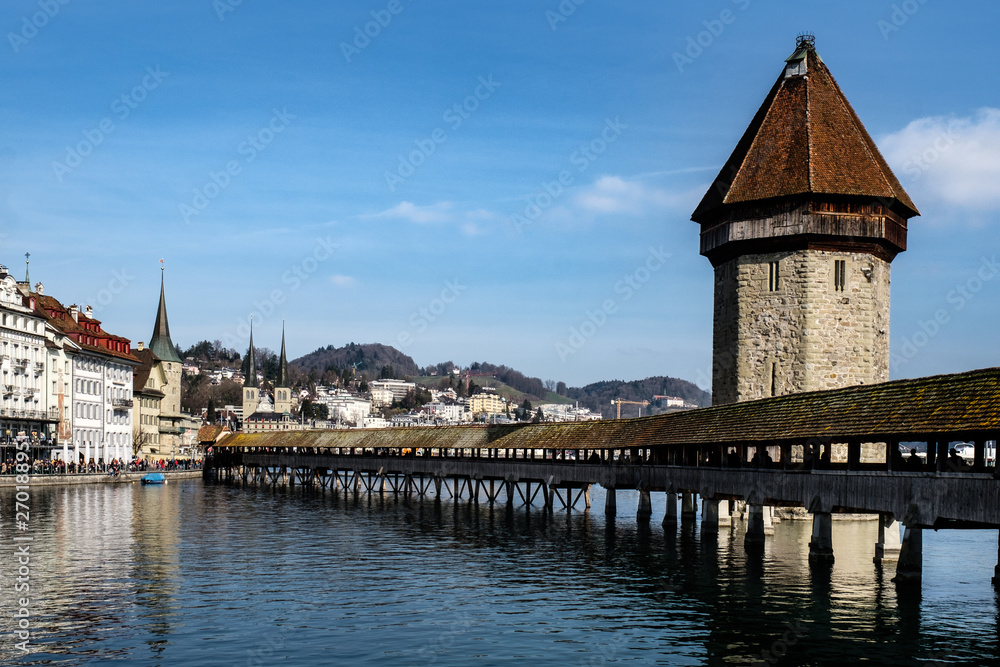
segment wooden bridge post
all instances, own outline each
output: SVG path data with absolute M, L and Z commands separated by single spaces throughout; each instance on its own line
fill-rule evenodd
M 747 506 L 748 511 L 746 532 L 744 540 L 744 546 L 747 551 L 762 551 L 765 543 L 765 529 L 764 522 L 765 508 L 761 505 L 748 503 Z
M 901 544 L 899 527 L 895 522 L 894 515 L 886 513 L 879 516 L 878 540 L 875 546 L 875 550 L 874 563 L 880 565 L 884 561 L 898 561 L 900 553 Z
M 637 513 L 636 517 L 638 522 L 649 522 L 652 513 L 651 506 L 650 493 L 648 489 L 639 489 L 639 499 Z
M 719 527 L 719 509 L 720 501 L 703 497 L 702 502 L 702 514 L 701 533 L 708 535 L 717 535 Z
M 689 491 L 682 491 L 682 497 L 681 518 L 682 522 L 690 521 L 694 521 L 697 513 L 697 504 L 696 493 Z
M 662 523 L 663 526 L 669 528 L 676 529 L 677 523 L 677 493 L 669 489 L 666 494 L 666 508 L 664 517 Z
M 730 526 L 732 523 L 732 518 L 730 512 L 730 501 L 726 499 L 718 500 L 718 526 Z
M 914 583 L 919 584 L 922 577 L 922 528 L 906 526 L 904 533 L 896 569 L 896 576 L 891 580 L 896 583 L 910 584 Z
M 834 562 L 834 554 L 832 542 L 832 513 L 817 511 L 813 513 L 812 537 L 809 543 L 809 562 L 813 564 L 830 564 Z
M 616 489 L 612 487 L 606 489 L 605 513 L 606 517 L 616 517 Z

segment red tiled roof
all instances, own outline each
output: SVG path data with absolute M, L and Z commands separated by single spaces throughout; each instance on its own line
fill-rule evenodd
M 50 324 L 74 340 L 83 350 L 106 355 L 134 363 L 141 363 L 139 359 L 130 352 L 122 352 L 112 348 L 111 343 L 123 344 L 126 349 L 131 349 L 131 343 L 129 339 L 111 334 L 102 329 L 100 321 L 89 317 L 80 311 L 76 321 L 66 308 L 57 300 L 50 296 L 33 293 L 30 295 L 35 299 L 36 311 L 40 316 L 45 317 Z
M 792 58 L 805 54 L 806 75 L 786 76 L 783 70 L 730 157 L 692 215 L 693 221 L 708 221 L 725 206 L 802 195 L 851 196 L 893 201 L 892 207 L 906 219 L 919 214 L 914 204 L 896 178 L 828 69 L 810 45 Z

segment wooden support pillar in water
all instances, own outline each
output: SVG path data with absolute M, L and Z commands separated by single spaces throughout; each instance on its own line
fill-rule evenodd
M 684 491 L 682 494 L 682 500 L 681 517 L 682 521 L 694 521 L 697 513 L 697 503 L 696 494 L 689 491 Z
M 830 512 L 813 512 L 812 536 L 809 545 L 809 562 L 816 564 L 829 564 L 834 562 L 834 554 L 832 542 L 832 516 Z
M 606 488 L 605 516 L 610 517 L 616 517 L 616 488 Z
M 773 507 L 769 506 L 764 506 L 763 511 L 764 535 L 769 536 L 774 535 Z
M 664 518 L 661 524 L 665 527 L 676 529 L 677 523 L 677 496 L 675 492 L 669 491 L 666 494 L 666 506 Z
M 708 535 L 717 535 L 719 527 L 719 509 L 720 501 L 703 497 L 702 504 L 702 512 L 701 533 Z
M 745 549 L 753 551 L 763 551 L 765 540 L 765 530 L 764 521 L 766 509 L 763 506 L 755 504 L 747 504 L 747 526 L 744 541 L 744 545 Z
M 879 518 L 878 540 L 875 546 L 875 550 L 874 563 L 879 564 L 885 561 L 898 561 L 901 547 L 900 533 L 898 524 L 896 523 L 892 514 L 881 514 Z
M 730 500 L 719 500 L 717 508 L 718 518 L 718 526 L 730 526 L 732 523 L 732 518 L 730 512 Z
M 906 527 L 904 533 L 896 569 L 896 574 L 892 581 L 899 583 L 920 583 L 922 576 L 922 528 L 916 527 Z
M 650 492 L 647 490 L 639 490 L 639 498 L 637 512 L 637 522 L 648 522 L 652 516 L 651 507 Z

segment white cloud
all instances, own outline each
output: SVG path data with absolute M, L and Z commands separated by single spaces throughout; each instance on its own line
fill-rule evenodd
M 927 117 L 915 120 L 898 132 L 883 137 L 878 144 L 903 185 L 920 208 L 921 200 L 936 199 L 946 204 L 973 209 L 994 209 L 1000 207 L 1000 188 L 996 187 L 1000 179 L 1000 109 L 985 107 L 968 117 L 944 116 Z
M 453 203 L 446 201 L 427 206 L 418 206 L 409 201 L 404 201 L 399 204 L 385 211 L 363 217 L 375 219 L 399 219 L 421 224 L 448 222 L 453 218 Z
M 330 277 L 330 281 L 334 284 L 340 287 L 347 287 L 352 286 L 356 283 L 356 279 L 350 276 L 342 275 L 337 274 Z
M 598 215 L 606 214 L 621 215 L 643 215 L 653 211 L 666 209 L 677 205 L 685 200 L 683 195 L 669 193 L 665 190 L 647 185 L 638 181 L 628 181 L 618 176 L 602 176 L 591 185 L 582 189 L 574 198 L 574 205 L 582 211 Z
M 456 207 L 453 202 L 446 201 L 426 206 L 418 206 L 408 201 L 404 201 L 386 211 L 361 217 L 371 219 L 391 219 L 402 220 L 418 224 L 456 224 L 463 235 L 470 236 L 478 236 L 488 232 L 483 226 L 499 219 L 498 215 L 485 209 L 462 210 Z

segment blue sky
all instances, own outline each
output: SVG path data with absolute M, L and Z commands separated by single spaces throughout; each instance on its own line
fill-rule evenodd
M 108 331 L 143 341 L 151 334 L 163 257 L 173 339 L 184 347 L 205 338 L 244 350 L 249 313 L 255 312 L 256 343 L 277 349 L 284 314 L 291 358 L 329 344 L 380 342 L 397 346 L 423 365 L 451 359 L 460 365 L 486 360 L 572 385 L 665 374 L 710 385 L 713 269 L 698 253 L 698 229 L 689 216 L 746 127 L 803 30 L 816 33 L 818 50 L 923 215 L 910 221 L 909 249 L 893 262 L 891 346 L 893 379 L 996 365 L 1000 269 L 993 264 L 1000 242 L 1000 44 L 994 37 L 1000 6 L 987 2 L 769 2 L 747 0 L 680 3 L 587 0 L 498 2 L 179 0 L 160 4 L 73 0 L 7 0 L 0 11 L 3 133 L 0 137 L 0 260 L 20 275 L 24 252 L 31 252 L 31 278 L 65 303 L 92 304 Z

